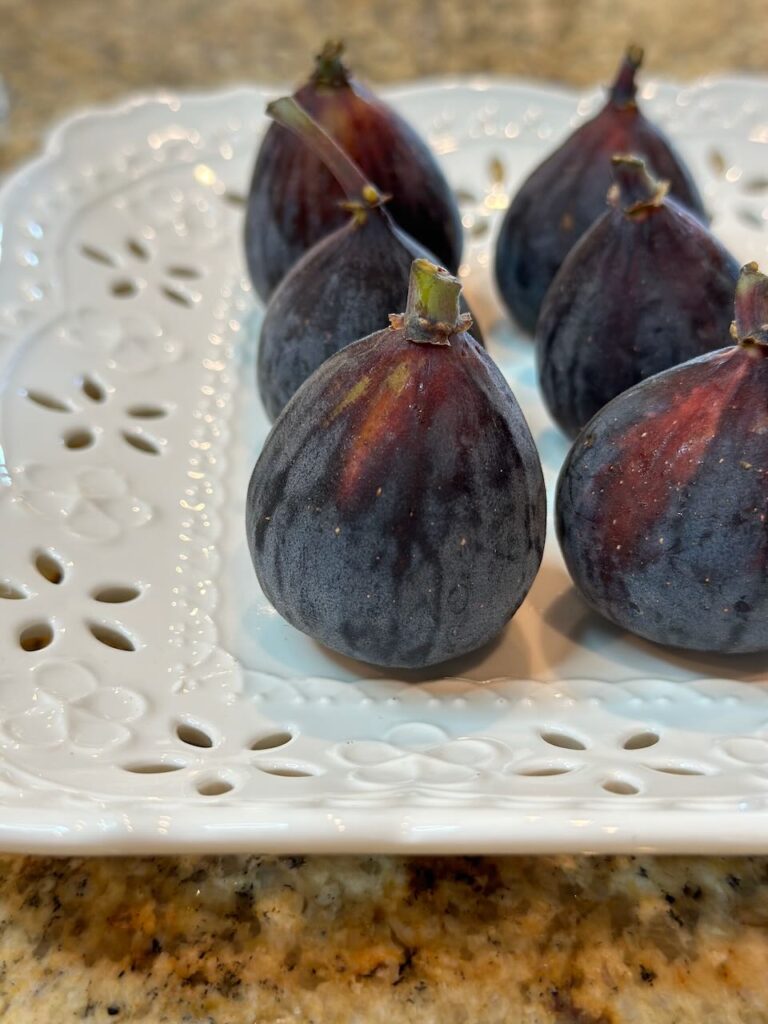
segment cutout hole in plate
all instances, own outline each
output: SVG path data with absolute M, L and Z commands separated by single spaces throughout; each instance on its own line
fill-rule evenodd
M 113 584 L 103 586 L 98 588 L 92 592 L 93 599 L 101 603 L 118 604 L 126 603 L 134 600 L 140 596 L 141 592 L 141 588 L 135 585 L 125 585 Z
M 653 770 L 665 774 L 681 776 L 702 776 L 706 774 L 704 771 L 683 765 L 648 765 Z
M 72 406 L 67 402 L 59 399 L 47 393 L 39 391 L 35 389 L 27 389 L 25 393 L 27 399 L 33 402 L 43 408 L 58 412 L 72 412 Z
M 232 791 L 234 787 L 232 783 L 220 777 L 211 777 L 199 781 L 196 788 L 199 794 L 205 796 L 218 796 Z
M 646 731 L 635 734 L 627 739 L 623 744 L 623 748 L 627 750 L 635 750 L 648 748 L 658 743 L 660 738 L 658 734 L 650 731 Z
M 36 555 L 34 562 L 35 567 L 40 574 L 49 582 L 56 585 L 60 584 L 64 581 L 65 574 L 63 566 L 51 551 L 41 550 Z
M 83 243 L 80 248 L 82 255 L 93 262 L 95 262 L 105 266 L 116 267 L 116 261 L 111 255 L 103 250 L 91 245 Z
M 519 775 L 527 777 L 546 777 L 562 775 L 568 773 L 573 769 L 563 766 L 543 766 L 538 768 L 537 767 L 527 768 L 518 772 Z
M 251 743 L 250 749 L 256 751 L 275 749 L 288 743 L 293 737 L 291 733 L 284 731 L 280 731 L 263 736 L 257 739 Z
M 602 784 L 602 788 L 607 792 L 618 795 L 635 795 L 639 792 L 639 788 L 627 780 L 616 777 L 607 780 Z
M 185 293 L 170 286 L 163 286 L 161 289 L 162 294 L 170 301 L 178 305 L 189 308 L 193 305 L 193 300 Z
M 77 427 L 65 433 L 63 438 L 65 446 L 70 450 L 81 450 L 91 447 L 95 441 L 95 436 L 89 428 Z
M 0 599 L 9 600 L 19 600 L 26 599 L 29 595 L 22 589 L 9 580 L 0 579 Z
M 185 265 L 174 265 L 167 268 L 167 274 L 180 280 L 198 280 L 201 276 L 200 271 L 193 267 Z
M 135 404 L 127 409 L 126 412 L 130 417 L 140 419 L 157 419 L 167 416 L 167 410 L 161 406 L 149 404 Z
M 199 727 L 187 722 L 179 722 L 176 727 L 176 734 L 182 742 L 194 747 L 207 749 L 213 747 L 213 739 L 206 731 Z
M 126 248 L 131 255 L 140 260 L 145 261 L 149 260 L 150 254 L 148 249 L 142 242 L 132 237 L 128 237 L 125 242 Z
M 54 636 L 52 625 L 46 621 L 40 621 L 31 624 L 24 628 L 19 635 L 19 644 L 24 651 L 30 652 L 34 652 L 42 650 L 46 648 L 52 643 Z
M 106 397 L 106 389 L 93 377 L 87 374 L 82 376 L 80 384 L 82 392 L 92 401 L 99 403 L 103 402 Z
M 227 204 L 238 209 L 244 208 L 247 204 L 247 198 L 243 195 L 228 190 L 222 195 L 222 200 Z
M 308 771 L 288 766 L 281 766 L 277 765 L 271 766 L 265 766 L 259 765 L 259 770 L 267 774 L 287 778 L 303 778 L 312 777 L 313 773 Z
M 134 448 L 139 451 L 148 454 L 157 455 L 161 454 L 161 449 L 158 443 L 152 438 L 145 434 L 132 431 L 123 431 L 122 435 L 125 441 Z
M 542 739 L 548 744 L 562 749 L 579 750 L 585 750 L 586 746 L 581 740 L 568 734 L 554 731 L 547 731 L 540 734 Z
M 138 288 L 135 281 L 128 278 L 121 278 L 112 282 L 110 289 L 113 296 L 120 298 L 127 298 L 135 296 L 138 292 Z
M 96 640 L 105 645 L 119 651 L 126 652 L 134 652 L 136 649 L 136 645 L 132 637 L 120 628 L 115 626 L 110 626 L 103 623 L 95 622 L 90 622 L 88 625 L 91 633 Z
M 123 766 L 124 770 L 132 773 L 141 774 L 163 774 L 177 771 L 183 769 L 185 765 L 173 762 L 139 762 Z

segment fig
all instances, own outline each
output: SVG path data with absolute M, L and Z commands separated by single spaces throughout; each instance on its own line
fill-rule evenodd
M 564 559 L 577 589 L 591 606 L 616 625 L 655 642 L 699 651 L 737 653 L 768 651 L 768 283 L 753 262 L 742 269 L 736 292 L 735 345 L 698 357 L 637 384 L 600 410 L 577 438 L 560 474 L 556 498 L 556 524 Z
M 383 205 L 388 200 L 367 180 L 358 167 L 291 97 L 268 104 L 267 111 L 280 126 L 295 132 L 333 174 L 347 197 L 342 205 L 348 222 L 314 245 L 285 276 L 268 303 L 260 334 L 257 367 L 258 389 L 268 415 L 273 421 L 296 390 L 324 360 L 348 344 L 386 326 L 391 310 L 402 308 L 407 296 L 410 267 L 415 257 L 436 258 L 398 228 Z
M 300 630 L 338 652 L 381 666 L 422 668 L 474 650 L 496 636 L 522 602 L 540 566 L 545 534 L 545 491 L 539 458 L 523 414 L 497 366 L 470 334 L 471 318 L 459 310 L 460 283 L 445 270 L 419 258 L 414 261 L 405 313 L 391 316 L 390 326 L 332 355 L 297 391 L 277 421 L 254 468 L 247 496 L 246 526 L 252 560 L 263 591 L 281 615 Z
M 462 228 L 456 201 L 431 151 L 413 128 L 395 111 L 352 77 L 342 60 L 342 44 L 329 42 L 318 57 L 312 78 L 293 95 L 299 104 L 330 134 L 382 193 L 391 195 L 390 211 L 397 224 L 454 272 L 459 265 L 462 246 Z M 257 293 L 265 303 L 286 273 L 310 247 L 344 223 L 347 217 L 339 205 L 345 196 L 334 177 L 319 157 L 280 125 L 272 123 L 263 138 L 254 167 L 246 211 L 245 244 L 249 272 Z
M 502 222 L 496 248 L 495 273 L 500 294 L 512 315 L 524 329 L 532 334 L 546 292 L 565 257 L 587 228 L 604 212 L 606 195 L 611 183 L 610 157 L 615 153 L 632 153 L 646 160 L 654 174 L 669 182 L 669 193 L 698 216 L 706 221 L 702 200 L 688 170 L 663 133 L 637 107 L 635 77 L 642 60 L 642 49 L 629 47 L 600 113 L 574 131 L 563 144 L 531 173 L 513 199 Z
M 613 157 L 615 183 L 609 194 L 610 206 L 570 251 L 545 297 L 536 330 L 539 377 L 544 400 L 554 420 L 571 438 L 611 399 L 646 377 L 723 346 L 732 317 L 734 291 L 739 274 L 739 263 L 696 218 L 667 195 L 668 186 L 649 177 L 642 160 L 631 156 Z

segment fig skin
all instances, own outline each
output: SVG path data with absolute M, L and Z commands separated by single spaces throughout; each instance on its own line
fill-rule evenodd
M 294 95 L 295 99 L 337 142 L 382 193 L 391 195 L 390 214 L 399 226 L 455 273 L 459 265 L 463 242 L 461 221 L 456 201 L 429 147 L 403 118 L 350 75 L 340 59 L 340 44 L 328 44 L 318 58 L 314 75 Z M 245 244 L 249 272 L 257 293 L 265 303 L 288 271 L 309 248 L 343 224 L 347 218 L 340 206 L 344 193 L 322 161 L 281 125 L 271 124 L 262 141 L 254 168 L 246 209 Z
M 768 282 L 752 263 L 743 269 L 737 293 L 737 321 L 740 343 L 671 368 L 633 387 L 603 408 L 579 435 L 563 467 L 556 494 L 556 529 L 566 564 L 579 593 L 596 610 L 617 625 L 654 642 L 697 651 L 735 654 L 768 651 L 768 417 Z M 753 289 L 763 290 L 756 315 L 748 315 Z
M 739 263 L 698 220 L 666 194 L 667 186 L 650 179 L 640 159 L 616 156 L 613 161 L 616 180 L 611 190 L 611 206 L 586 232 L 566 258 L 547 293 L 536 329 L 539 380 L 544 400 L 555 422 L 571 438 L 612 398 L 649 376 L 723 346 L 732 318 L 733 296 L 739 274 Z
M 325 362 L 294 395 L 275 425 L 255 466 L 248 491 L 246 518 L 249 546 L 259 582 L 278 612 L 292 624 L 337 652 L 384 667 L 422 668 L 474 650 L 497 634 L 519 606 L 533 581 L 541 561 L 545 531 L 545 491 L 539 459 L 524 417 L 498 368 L 466 330 L 468 317 L 457 317 L 458 281 L 424 261 L 416 260 L 414 277 L 425 267 L 455 285 L 452 313 L 435 313 L 441 302 L 421 287 L 430 316 L 418 318 L 411 290 L 406 315 L 392 318 L 391 327 L 352 344 Z
M 670 194 L 706 223 L 706 216 L 700 194 L 687 168 L 664 134 L 642 114 L 635 101 L 635 73 L 642 60 L 642 50 L 629 48 L 602 110 L 570 135 L 565 142 L 530 174 L 515 196 L 504 217 L 497 240 L 495 272 L 498 289 L 511 315 L 529 334 L 534 331 L 543 299 L 565 257 L 582 235 L 605 210 L 605 198 L 612 181 L 610 158 L 614 153 L 632 153 L 646 160 L 652 173 L 669 182 Z
M 387 201 L 329 136 L 289 97 L 270 104 L 266 110 L 278 123 L 297 133 L 320 158 L 344 187 L 347 223 L 314 245 L 287 274 L 269 301 L 261 328 L 257 361 L 257 380 L 261 400 L 272 422 L 296 390 L 323 361 L 348 344 L 386 326 L 391 309 L 401 308 L 407 297 L 411 264 L 415 258 L 436 259 L 396 226 L 383 205 Z

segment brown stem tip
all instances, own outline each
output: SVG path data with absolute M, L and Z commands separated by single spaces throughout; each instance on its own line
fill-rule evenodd
M 315 86 L 333 89 L 344 87 L 349 84 L 350 73 L 342 59 L 345 47 L 341 40 L 327 40 L 321 51 L 315 58 L 315 67 L 311 79 Z
M 669 189 L 669 183 L 665 181 L 658 181 L 649 173 L 643 160 L 633 155 L 615 154 L 611 159 L 613 170 L 614 184 L 609 192 L 609 200 L 620 207 L 627 215 L 632 216 L 657 208 L 662 205 Z
M 635 45 L 629 45 L 625 53 L 609 92 L 609 99 L 616 107 L 626 107 L 634 105 L 636 96 L 636 73 L 642 63 L 644 55 L 643 49 Z
M 738 342 L 768 345 L 768 277 L 760 272 L 756 262 L 750 262 L 742 267 L 736 289 L 735 302 L 735 319 L 732 332 Z

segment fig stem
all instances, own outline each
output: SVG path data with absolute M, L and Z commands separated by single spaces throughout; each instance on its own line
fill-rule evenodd
M 423 258 L 416 258 L 411 265 L 408 295 L 405 314 L 401 317 L 391 317 L 393 326 L 405 326 L 409 340 L 441 345 L 449 344 L 448 338 L 452 334 L 468 330 L 471 325 L 471 317 L 460 312 L 459 301 L 462 289 L 459 280 L 444 269 Z
M 636 93 L 636 73 L 642 63 L 644 54 L 642 48 L 635 45 L 629 45 L 624 55 L 609 93 L 610 102 L 618 107 L 628 107 L 635 105 Z
M 327 40 L 321 51 L 315 58 L 315 68 L 311 77 L 312 82 L 316 87 L 334 89 L 341 88 L 349 84 L 349 71 L 341 58 L 345 48 L 342 40 Z
M 737 341 L 743 344 L 753 343 L 768 346 L 768 277 L 760 272 L 756 262 L 750 262 L 742 267 L 736 289 L 735 302 L 735 319 L 732 330 Z
M 406 312 L 408 316 L 417 316 L 432 323 L 456 325 L 460 314 L 459 299 L 462 284 L 444 269 L 423 258 L 416 258 L 411 266 Z
M 611 157 L 614 181 L 614 192 L 624 213 L 630 216 L 661 206 L 669 189 L 669 183 L 665 181 L 657 181 L 649 172 L 643 160 L 633 155 L 616 154 Z M 613 197 L 609 192 L 609 198 Z
M 318 157 L 326 165 L 338 182 L 351 202 L 358 202 L 362 199 L 364 206 L 370 207 L 379 206 L 384 199 L 373 184 L 368 181 L 358 166 L 325 130 L 291 97 L 283 97 L 269 103 L 266 108 L 267 114 L 277 123 L 296 134 Z

